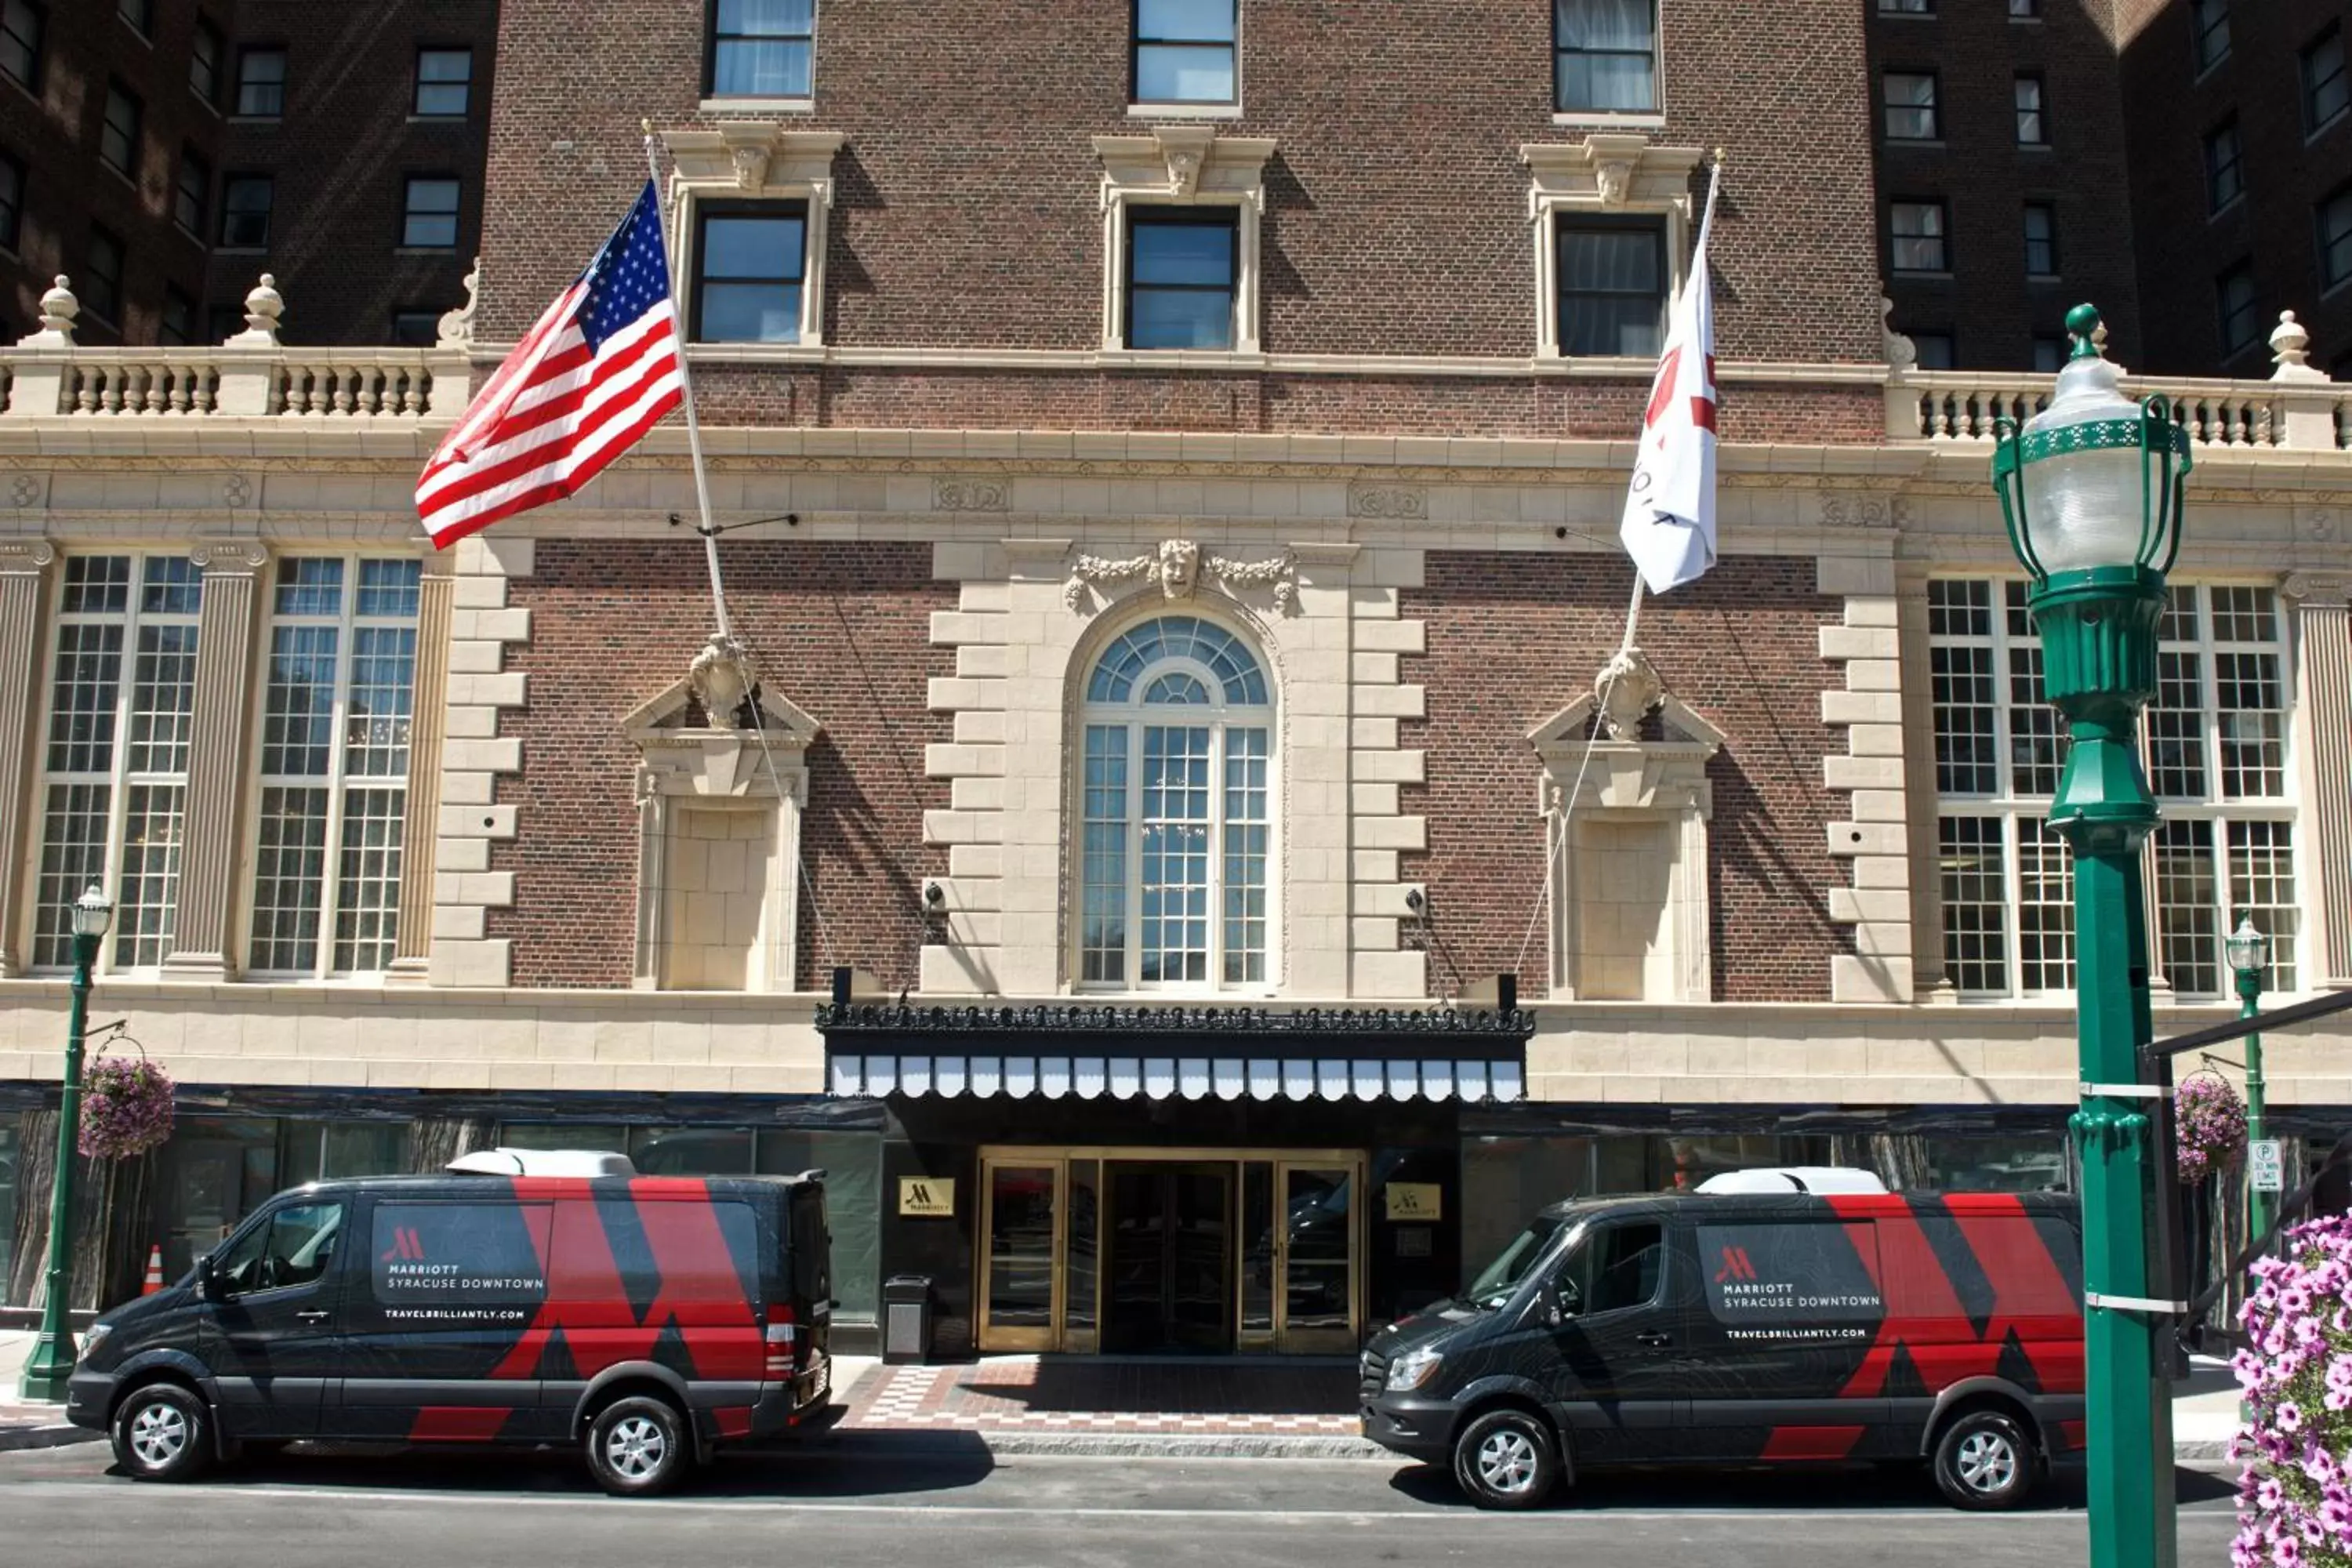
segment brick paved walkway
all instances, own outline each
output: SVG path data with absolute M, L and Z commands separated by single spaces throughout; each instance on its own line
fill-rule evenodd
M 943 1430 L 1097 1433 L 1221 1434 L 1259 1433 L 1351 1437 L 1358 1434 L 1355 1367 L 1349 1363 L 1282 1363 L 1003 1356 L 960 1365 L 875 1367 L 850 1393 L 841 1430 Z

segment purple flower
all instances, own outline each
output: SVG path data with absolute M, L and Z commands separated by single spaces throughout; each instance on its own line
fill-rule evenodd
M 169 1140 L 174 1118 L 174 1089 L 171 1079 L 162 1068 L 147 1060 L 101 1058 L 92 1063 L 86 1073 L 78 1141 L 80 1152 L 94 1159 L 122 1160 L 144 1154 Z

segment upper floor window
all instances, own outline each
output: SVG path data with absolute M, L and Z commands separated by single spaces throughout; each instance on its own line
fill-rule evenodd
M 2210 132 L 2205 139 L 2204 150 L 2210 211 L 2217 213 L 2236 200 L 2243 192 L 2241 143 L 2238 124 L 2233 118 Z
M 2216 297 L 2221 350 L 2226 357 L 2249 348 L 2258 338 L 2261 321 L 2257 289 L 2251 261 L 2238 263 L 2221 273 L 2216 280 Z
M 409 176 L 405 182 L 401 246 L 405 248 L 448 249 L 457 246 L 460 201 L 460 181 L 447 176 Z
M 1916 354 L 1916 368 L 1925 371 L 1949 371 L 1957 368 L 1957 356 L 1954 334 L 1948 331 L 1927 331 L 1909 333 Z
M 1891 266 L 1895 272 L 1945 272 L 1950 269 L 1946 208 L 1940 201 L 1897 201 L 1890 205 Z
M 1931 16 L 1935 14 L 1935 0 L 1877 0 L 1878 14 L 1892 16 Z
M 248 968 L 257 973 L 310 975 L 383 971 L 394 959 L 401 874 L 421 574 L 417 560 L 331 557 L 283 557 L 275 576 L 259 756 Z
M 2313 134 L 2333 123 L 2352 103 L 2352 79 L 2347 79 L 2345 46 L 2341 26 L 2330 26 L 2325 33 L 2302 51 L 2300 64 L 2306 130 Z
M 800 99 L 812 96 L 814 0 L 712 0 L 708 78 L 712 96 Z
M 220 246 L 232 249 L 264 249 L 268 244 L 274 192 L 272 177 L 260 174 L 231 174 L 225 178 Z
M 2015 79 L 2013 88 L 2016 140 L 2019 145 L 2035 147 L 2046 145 L 2049 140 L 2045 115 L 2043 80 L 2039 75 L 2021 74 Z
M 196 21 L 192 39 L 189 69 L 190 89 L 207 105 L 216 104 L 220 93 L 225 45 L 221 31 L 209 20 L 200 16 Z
M 1564 355 L 1654 357 L 1661 346 L 1668 283 L 1664 223 L 1659 218 L 1573 216 L 1563 212 L 1556 220 L 1559 350 Z
M 2025 267 L 2028 277 L 2039 279 L 2055 278 L 2058 272 L 2058 254 L 2054 207 L 2046 203 L 2027 203 L 2023 208 L 2023 235 Z
M 2039 20 L 2042 16 L 2042 0 L 2008 0 L 2008 16 L 2012 20 Z
M 0 247 L 13 251 L 18 247 L 23 210 L 26 176 L 26 168 L 21 161 L 11 155 L 0 153 Z
M 2051 334 L 2036 334 L 2031 342 L 2031 363 L 2032 370 L 2039 374 L 2054 374 L 2063 367 L 2067 355 L 2067 342 L 2063 337 Z
M 287 55 L 283 47 L 246 47 L 239 55 L 236 110 L 236 115 L 258 118 L 279 118 L 283 115 L 287 77 Z
M 438 342 L 438 322 L 443 312 L 427 308 L 396 310 L 392 313 L 389 342 L 399 346 L 433 347 Z
M 112 890 L 117 912 L 100 962 L 105 969 L 153 968 L 171 950 L 193 727 L 201 574 L 192 561 L 175 555 L 68 556 L 62 574 L 43 768 L 41 848 L 30 952 L 37 968 L 67 968 L 73 963 L 71 904 L 89 884 Z
M 1257 658 L 1236 636 L 1213 621 L 1171 615 L 1142 623 L 1115 638 L 1091 670 L 1086 686 L 1080 790 L 1079 980 L 1103 986 L 1261 984 L 1269 978 L 1272 704 L 1268 682 Z
M 1230 350 L 1234 342 L 1235 289 L 1238 270 L 1238 214 L 1231 207 L 1162 207 L 1129 205 L 1125 346 L 1137 349 Z
M 1889 70 L 1882 75 L 1883 127 L 1886 139 L 1899 141 L 1934 141 L 1940 135 L 1937 107 L 1937 78 L 1933 72 L 1901 72 Z
M 2193 57 L 2199 71 L 2211 68 L 2228 56 L 2231 41 L 2228 0 L 2190 0 L 2189 8 Z
M 152 34 L 152 0 L 117 0 L 117 12 L 121 19 L 142 36 Z
M 708 342 L 796 342 L 802 336 L 806 258 L 806 209 L 802 204 L 727 205 L 697 203 L 692 340 Z
M 136 179 L 140 166 L 142 103 L 121 83 L 110 81 L 106 94 L 100 136 L 100 156 L 107 164 L 128 178 Z
M 158 342 L 165 345 L 183 346 L 193 343 L 196 310 L 194 300 L 177 288 L 167 286 L 159 320 Z
M 94 225 L 90 232 L 79 296 L 83 308 L 99 318 L 121 324 L 121 290 L 125 255 L 123 241 L 110 230 Z
M 2352 279 L 2352 185 L 2347 185 L 2319 204 L 2315 211 L 2317 250 L 2323 288 L 2331 289 Z
M 473 55 L 471 48 L 428 47 L 418 50 L 412 113 L 420 118 L 464 118 L 469 110 Z
M 1645 112 L 1656 110 L 1656 0 L 1555 0 L 1556 108 L 1562 111 Z
M 1236 79 L 1237 0 L 1133 0 L 1132 93 L 1135 103 L 1237 103 Z
M 209 201 L 211 172 L 208 163 L 192 147 L 184 147 L 174 188 L 173 207 L 174 220 L 186 232 L 200 238 L 205 233 L 205 216 Z
M 46 8 L 35 0 L 0 0 L 0 70 L 28 90 L 38 91 L 47 16 Z

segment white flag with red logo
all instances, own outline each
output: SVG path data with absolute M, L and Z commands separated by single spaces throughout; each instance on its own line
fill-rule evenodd
M 1686 280 L 1672 309 L 1667 339 L 1644 414 L 1642 437 L 1621 526 L 1621 539 L 1651 593 L 1663 593 L 1696 579 L 1716 563 L 1716 416 L 1711 293 L 1706 251 L 1713 204 L 1713 190 Z

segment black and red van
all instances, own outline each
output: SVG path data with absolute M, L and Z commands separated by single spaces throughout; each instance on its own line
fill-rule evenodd
M 2050 1466 L 2080 1462 L 2084 1437 L 2084 1344 L 2078 1205 L 2064 1195 L 1785 1193 L 1700 1193 L 1566 1203 L 1546 1209 L 1460 1296 L 1382 1330 L 1361 1354 L 1361 1417 L 1366 1436 L 1408 1456 L 1451 1466 L 1461 1487 L 1484 1507 L 1528 1507 L 1581 1470 L 1616 1464 L 1790 1465 L 1854 1461 L 1923 1461 L 1957 1506 L 1989 1509 L 2018 1506 Z
M 719 1445 L 770 1436 L 815 1421 L 829 1409 L 829 1245 L 822 1172 L 793 1177 L 703 1178 L 465 1173 L 320 1182 L 277 1195 L 174 1286 L 105 1314 L 86 1335 L 68 1391 L 68 1419 L 110 1433 L 119 1463 L 142 1479 L 186 1479 L 247 1446 L 313 1439 L 427 1443 L 583 1445 L 594 1478 L 613 1493 L 645 1496 L 667 1489 Z M 510 1168 L 544 1168 L 519 1155 Z

